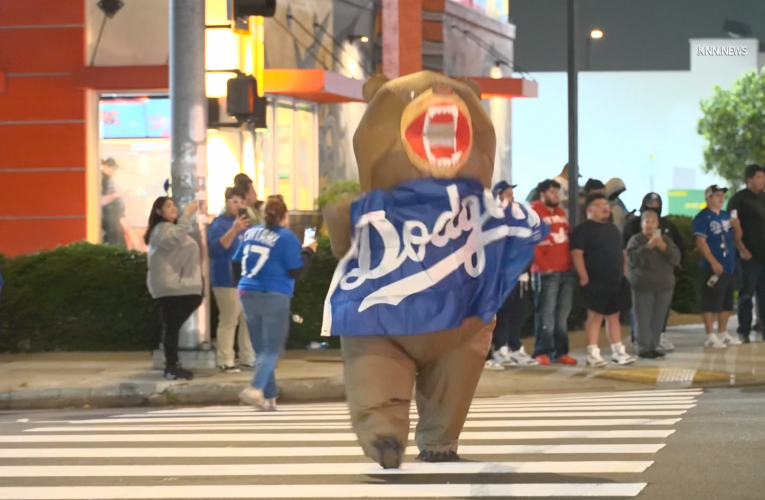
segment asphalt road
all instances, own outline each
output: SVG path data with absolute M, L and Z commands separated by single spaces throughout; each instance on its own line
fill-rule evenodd
M 408 461 L 400 471 L 383 471 L 362 456 L 349 429 L 346 408 L 340 404 L 283 406 L 278 413 L 261 414 L 244 407 L 26 412 L 0 412 L 0 499 L 79 499 L 358 498 L 541 498 L 752 499 L 764 498 L 762 466 L 765 449 L 765 388 L 714 390 L 679 390 L 532 396 L 475 401 L 461 440 L 462 462 L 450 464 L 423 464 L 413 461 L 416 449 L 408 448 Z

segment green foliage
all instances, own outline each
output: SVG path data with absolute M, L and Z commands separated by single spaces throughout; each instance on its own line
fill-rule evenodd
M 707 142 L 704 151 L 704 171 L 716 173 L 728 181 L 731 187 L 737 188 L 743 183 L 743 169 L 747 163 L 765 164 L 765 72 L 759 75 L 754 71 L 749 71 L 734 82 L 731 90 L 724 90 L 716 86 L 712 97 L 701 102 L 701 107 L 704 117 L 699 120 L 697 131 Z
M 49 251 L 4 260 L 0 263 L 5 281 L 0 299 L 0 351 L 131 351 L 148 350 L 160 331 L 159 315 L 146 287 L 146 255 L 117 247 L 76 243 Z
M 343 195 L 348 194 L 355 196 L 361 193 L 360 184 L 356 181 L 335 181 L 316 199 L 315 203 L 318 210 L 320 210 L 327 204 L 332 203 Z
M 685 216 L 669 216 L 668 218 L 676 225 L 682 238 L 685 249 L 685 255 L 680 268 L 676 270 L 676 284 L 671 309 L 679 313 L 694 314 L 700 313 L 701 305 L 700 270 L 699 264 L 700 260 L 700 254 L 696 246 L 692 228 L 693 218 Z

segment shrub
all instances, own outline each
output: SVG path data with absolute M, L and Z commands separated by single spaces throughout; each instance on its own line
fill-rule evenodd
M 688 314 L 695 314 L 700 313 L 701 305 L 700 270 L 699 266 L 700 255 L 695 243 L 692 226 L 693 218 L 685 216 L 669 216 L 668 218 L 677 226 L 685 247 L 685 255 L 680 268 L 676 272 L 677 283 L 676 284 L 671 307 L 676 312 Z
M 2 260 L 2 270 L 5 281 L 0 299 L 0 351 L 133 351 L 148 350 L 161 331 L 158 313 L 146 287 L 146 255 L 113 246 L 76 243 L 49 251 Z
M 343 195 L 348 194 L 355 196 L 361 194 L 360 184 L 356 181 L 335 181 L 317 198 L 315 202 L 317 210 L 321 210 L 325 205 L 333 202 Z

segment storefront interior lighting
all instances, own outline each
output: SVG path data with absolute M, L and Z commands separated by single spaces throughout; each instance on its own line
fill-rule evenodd
M 361 42 L 362 43 L 368 43 L 369 41 L 369 37 L 364 35 L 349 35 L 348 40 L 352 43 L 356 41 L 357 40 Z

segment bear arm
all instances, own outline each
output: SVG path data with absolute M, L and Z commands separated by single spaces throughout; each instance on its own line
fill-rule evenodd
M 345 256 L 350 249 L 351 241 L 351 229 L 350 206 L 353 200 L 353 196 L 346 196 L 336 202 L 325 205 L 322 209 L 322 214 L 328 230 L 333 254 L 339 259 Z

